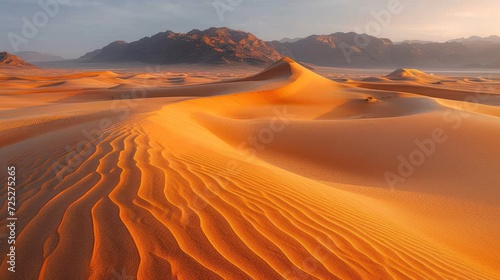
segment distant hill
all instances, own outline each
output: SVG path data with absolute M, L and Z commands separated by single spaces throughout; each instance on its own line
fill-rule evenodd
M 412 68 L 428 67 L 441 68 L 473 67 L 494 67 L 491 61 L 500 61 L 500 44 L 489 42 L 463 42 L 429 43 L 421 42 L 394 44 L 391 40 L 367 35 L 352 33 L 335 33 L 328 35 L 313 35 L 295 42 L 289 42 L 281 43 L 277 41 L 272 42 L 273 46 L 282 54 L 302 62 L 325 66 L 348 67 L 379 67 Z
M 117 61 L 121 62 L 130 61 L 135 61 L 165 64 L 188 63 L 219 64 L 236 63 L 259 64 L 269 64 L 279 60 L 282 56 L 269 44 L 244 31 L 233 30 L 228 28 L 211 28 L 203 31 L 195 29 L 185 34 L 168 31 L 157 34 L 151 37 L 146 37 L 134 42 L 129 43 L 122 41 L 116 41 L 106 46 L 100 50 L 96 50 L 81 57 L 80 60 L 97 61 Z
M 303 39 L 304 38 L 296 37 L 298 38 L 293 38 L 293 39 L 285 37 L 286 38 L 284 38 L 278 41 L 281 43 L 287 43 L 285 42 L 292 43 L 293 43 Z
M 7 52 L 0 52 L 0 66 L 34 66 L 29 63 L 18 57 Z
M 14 54 L 17 56 L 28 62 L 32 63 L 45 62 L 61 61 L 66 60 L 65 58 L 58 56 L 50 54 L 45 53 L 41 53 L 33 51 L 21 51 Z
M 486 37 L 472 36 L 468 38 L 460 38 L 447 41 L 450 42 L 457 42 L 461 43 L 468 42 L 473 42 L 478 41 L 496 43 L 500 43 L 500 37 L 495 35 L 491 35 L 493 36 Z
M 404 43 L 411 44 L 423 44 L 436 43 L 432 41 L 416 40 L 405 40 L 400 42 L 396 42 L 393 44 L 406 44 Z
M 281 43 L 277 40 L 270 43 L 283 55 L 288 56 L 295 60 L 322 66 L 363 66 L 387 64 L 391 63 L 391 54 L 389 46 L 393 45 L 392 41 L 388 39 L 384 39 L 366 35 L 361 36 L 353 32 L 347 33 L 343 33 L 339 32 L 328 35 L 313 35 L 295 42 L 289 42 Z M 357 47 L 357 42 L 362 40 L 359 38 L 366 39 L 363 43 L 368 42 L 363 48 Z

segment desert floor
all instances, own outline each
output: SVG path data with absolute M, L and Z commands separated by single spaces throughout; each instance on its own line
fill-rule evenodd
M 320 75 L 287 58 L 260 73 L 238 69 L 166 71 L 155 68 L 127 70 L 0 70 L 0 225 L 1 279 L 392 279 L 500 279 L 500 90 L 500 76 L 443 76 L 404 68 L 384 75 L 336 74 L 320 68 Z M 17 200 L 16 273 L 7 272 L 7 166 L 16 166 Z

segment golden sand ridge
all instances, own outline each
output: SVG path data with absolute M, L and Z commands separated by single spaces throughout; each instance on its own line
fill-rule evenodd
M 0 144 L 1 166 L 15 165 L 18 171 L 17 206 L 16 279 L 500 279 L 500 245 L 498 234 L 500 230 L 500 145 L 500 98 L 497 80 L 452 79 L 426 74 L 417 70 L 402 69 L 384 77 L 339 83 L 318 75 L 290 59 L 285 59 L 258 74 L 239 79 L 226 80 L 200 75 L 164 73 L 156 74 L 101 72 L 45 74 L 7 73 L 0 74 Z M 7 248 L 2 242 L 0 278 L 7 279 Z M 2 199 L 0 218 L 5 224 L 7 203 Z M 5 199 L 7 191 L 2 187 L 0 194 Z

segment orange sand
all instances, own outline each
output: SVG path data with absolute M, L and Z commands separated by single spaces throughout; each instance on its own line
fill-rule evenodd
M 188 74 L 123 74 L 108 72 L 49 75 L 42 74 L 0 75 L 0 161 L 3 171 L 8 164 L 15 164 L 18 173 L 17 206 L 16 274 L 7 272 L 5 241 L 1 243 L 0 279 L 170 279 L 500 279 L 500 245 L 500 187 L 500 98 L 497 80 L 451 79 L 403 69 L 386 76 L 367 79 L 347 79 L 339 83 L 320 76 L 286 58 L 260 74 L 242 79 L 223 81 L 216 77 Z M 436 128 L 446 137 L 403 182 L 389 186 L 385 176 L 388 171 L 398 176 L 399 157 L 407 158 L 419 148 L 415 142 L 431 139 Z M 2 200 L 0 219 L 6 224 L 6 201 Z M 467 102 L 471 96 L 477 96 L 478 104 Z M 6 187 L 1 187 L 0 198 L 6 198 Z M 6 186 L 5 176 L 1 174 L 1 185 Z

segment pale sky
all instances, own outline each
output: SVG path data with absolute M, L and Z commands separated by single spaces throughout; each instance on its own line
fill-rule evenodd
M 132 41 L 164 31 L 187 32 L 194 28 L 202 29 L 225 26 L 250 32 L 264 40 L 278 40 L 284 37 L 304 37 L 314 34 L 325 34 L 354 31 L 361 32 L 398 41 L 410 39 L 441 41 L 462 37 L 500 35 L 500 0 L 494 0 L 241 0 L 45 0 L 0 0 L 0 50 L 14 51 L 11 41 L 18 45 L 20 50 L 33 50 L 74 58 L 118 40 Z M 375 15 L 381 11 L 385 14 L 390 13 L 390 20 L 374 26 Z M 395 1 L 400 3 L 397 15 L 388 12 L 388 4 Z M 39 3 L 52 3 L 51 7 L 57 1 L 58 9 L 44 9 Z M 36 32 L 29 30 L 23 34 L 23 26 L 31 24 L 37 28 Z M 215 7 L 219 7 L 219 14 Z

